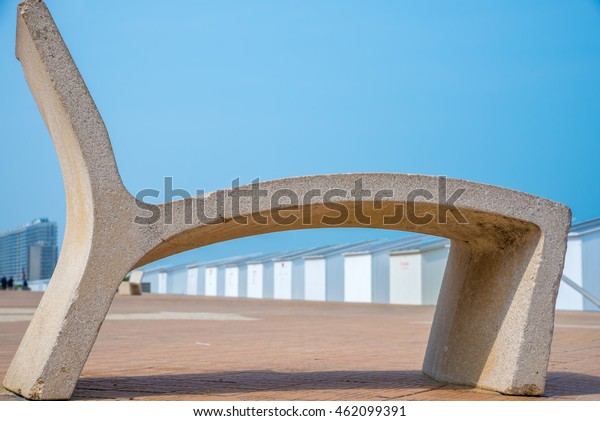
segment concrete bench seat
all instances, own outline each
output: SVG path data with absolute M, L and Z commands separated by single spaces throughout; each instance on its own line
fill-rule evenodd
M 543 394 L 554 323 L 554 307 L 561 276 L 571 215 L 568 206 L 509 189 L 445 177 L 384 173 L 338 174 L 282 179 L 217 191 L 206 195 L 158 205 L 143 204 L 128 192 L 121 181 L 106 128 L 79 72 L 44 2 L 29 0 L 19 5 L 16 52 L 29 86 L 56 147 L 64 179 L 67 204 L 67 220 L 63 246 L 56 270 L 3 381 L 6 388 L 29 399 L 69 399 L 123 277 L 133 269 L 168 256 L 221 241 L 271 232 L 306 228 L 365 227 L 410 231 L 450 238 L 451 248 L 423 366 L 423 372 L 441 382 L 475 386 L 508 394 L 538 395 Z M 200 207 L 210 216 L 207 220 L 188 210 Z M 290 203 L 279 200 L 284 196 L 291 199 Z M 252 193 L 239 197 L 241 191 Z

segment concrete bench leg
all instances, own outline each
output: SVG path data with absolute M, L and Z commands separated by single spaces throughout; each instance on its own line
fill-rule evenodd
M 440 381 L 476 386 L 511 394 L 543 394 L 554 321 L 554 307 L 563 265 L 571 213 L 566 206 L 517 191 L 460 180 L 405 174 L 345 174 L 284 179 L 245 186 L 160 205 L 147 205 L 134 199 L 121 182 L 106 129 L 90 95 L 44 3 L 30 0 L 19 5 L 16 52 L 31 90 L 55 144 L 65 183 L 67 206 L 67 229 L 57 268 L 3 381 L 6 388 L 29 399 L 69 399 L 122 278 L 131 270 L 164 257 L 217 242 L 271 232 L 306 228 L 369 227 L 409 231 L 451 238 L 452 246 L 422 371 Z M 278 203 L 282 191 L 292 192 L 299 201 L 292 206 Z M 261 193 L 243 196 L 234 206 L 234 195 L 240 189 Z M 454 205 L 449 206 L 446 191 L 462 193 Z M 201 206 L 211 218 L 207 219 L 188 211 Z M 283 209 L 287 214 L 288 223 L 280 222 Z M 156 218 L 144 218 L 149 209 Z M 348 212 L 340 221 L 340 209 Z M 352 195 L 360 189 L 360 199 Z
M 543 394 L 551 340 L 555 298 L 558 286 L 553 283 L 540 281 L 548 275 L 541 264 L 544 245 L 540 233 L 532 233 L 521 242 L 504 250 L 460 242 L 453 242 L 431 331 L 423 371 L 435 379 L 444 382 L 470 385 L 516 395 L 538 395 Z
M 27 398 L 49 400 L 68 399 L 71 395 L 118 287 L 124 276 L 129 270 L 131 263 L 125 264 L 108 258 L 103 250 L 85 256 L 85 252 L 79 253 L 66 249 L 69 244 L 73 244 L 72 239 L 66 237 L 59 263 L 4 379 L 4 384 L 7 389 Z

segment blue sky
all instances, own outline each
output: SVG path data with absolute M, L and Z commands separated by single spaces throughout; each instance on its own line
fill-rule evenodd
M 176 188 L 212 190 L 229 186 L 239 176 L 241 183 L 300 175 L 345 172 L 394 172 L 442 175 L 510 187 L 570 205 L 576 222 L 600 216 L 599 156 L 600 130 L 600 2 L 596 1 L 340 1 L 195 1 L 191 2 L 47 0 L 48 5 L 107 125 L 124 183 L 132 193 L 147 188 L 162 189 L 164 176 L 172 176 Z M 65 218 L 64 190 L 54 147 L 28 89 L 14 51 L 16 1 L 0 0 L 0 163 L 1 179 L 0 231 L 45 216 L 58 222 L 61 239 Z M 403 233 L 358 229 L 316 230 L 274 234 L 215 245 L 174 258 L 181 261 L 375 238 L 394 238 Z

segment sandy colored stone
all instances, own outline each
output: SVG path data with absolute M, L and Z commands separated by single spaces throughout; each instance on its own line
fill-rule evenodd
M 63 246 L 57 268 L 3 382 L 6 388 L 29 399 L 69 399 L 122 279 L 130 270 L 170 255 L 217 242 L 263 233 L 304 228 L 332 227 L 325 220 L 339 216 L 339 205 L 350 212 L 348 218 L 338 226 L 382 228 L 409 231 L 451 238 L 451 249 L 422 371 L 437 380 L 515 394 L 537 395 L 543 393 L 554 322 L 554 307 L 562 271 L 571 216 L 566 206 L 521 192 L 468 181 L 421 175 L 368 173 L 325 175 L 284 179 L 260 183 L 264 196 L 241 198 L 239 209 L 232 206 L 231 190 L 213 192 L 201 198 L 190 198 L 157 206 L 161 218 L 150 224 L 135 223 L 143 213 L 120 179 L 108 134 L 92 99 L 44 3 L 30 0 L 19 5 L 16 54 L 24 69 L 25 76 L 56 147 L 64 179 L 67 202 L 67 222 Z M 399 206 L 413 209 L 417 215 L 435 215 L 429 223 L 416 223 L 406 217 L 389 224 L 383 218 Z M 446 182 L 449 193 L 465 189 L 455 206 L 467 222 L 461 223 L 449 210 L 439 192 L 440 183 Z M 371 191 L 357 202 L 347 196 L 323 195 L 308 199 L 310 190 L 351 192 L 357 180 L 361 180 L 363 189 Z M 300 199 L 297 206 L 272 204 L 272 198 L 282 189 L 292 190 Z M 202 203 L 211 220 L 200 220 L 194 211 L 189 222 L 185 220 L 186 211 Z M 295 223 L 280 225 L 275 220 L 280 212 L 298 217 Z M 253 219 L 242 225 L 239 218 L 259 214 L 266 218 L 265 223 Z M 367 224 L 356 216 L 358 206 L 372 220 Z M 414 195 L 415 190 L 431 192 L 431 197 Z M 172 223 L 165 223 L 165 214 L 174 214 Z M 377 195 L 382 189 L 392 192 L 384 197 Z

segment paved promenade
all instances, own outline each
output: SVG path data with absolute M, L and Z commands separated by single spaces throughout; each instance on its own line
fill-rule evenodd
M 463 400 L 565 399 L 570 400 L 600 400 L 600 313 L 558 312 L 545 398 L 510 397 L 487 391 L 446 385 L 431 380 L 420 372 L 434 309 L 428 307 L 216 298 L 146 294 L 140 297 L 117 296 L 76 388 L 73 399 L 80 400 L 116 399 L 123 400 Z M 4 375 L 40 298 L 41 293 L 0 291 L 0 379 Z M 12 400 L 17 398 L 0 388 L 0 400 Z

